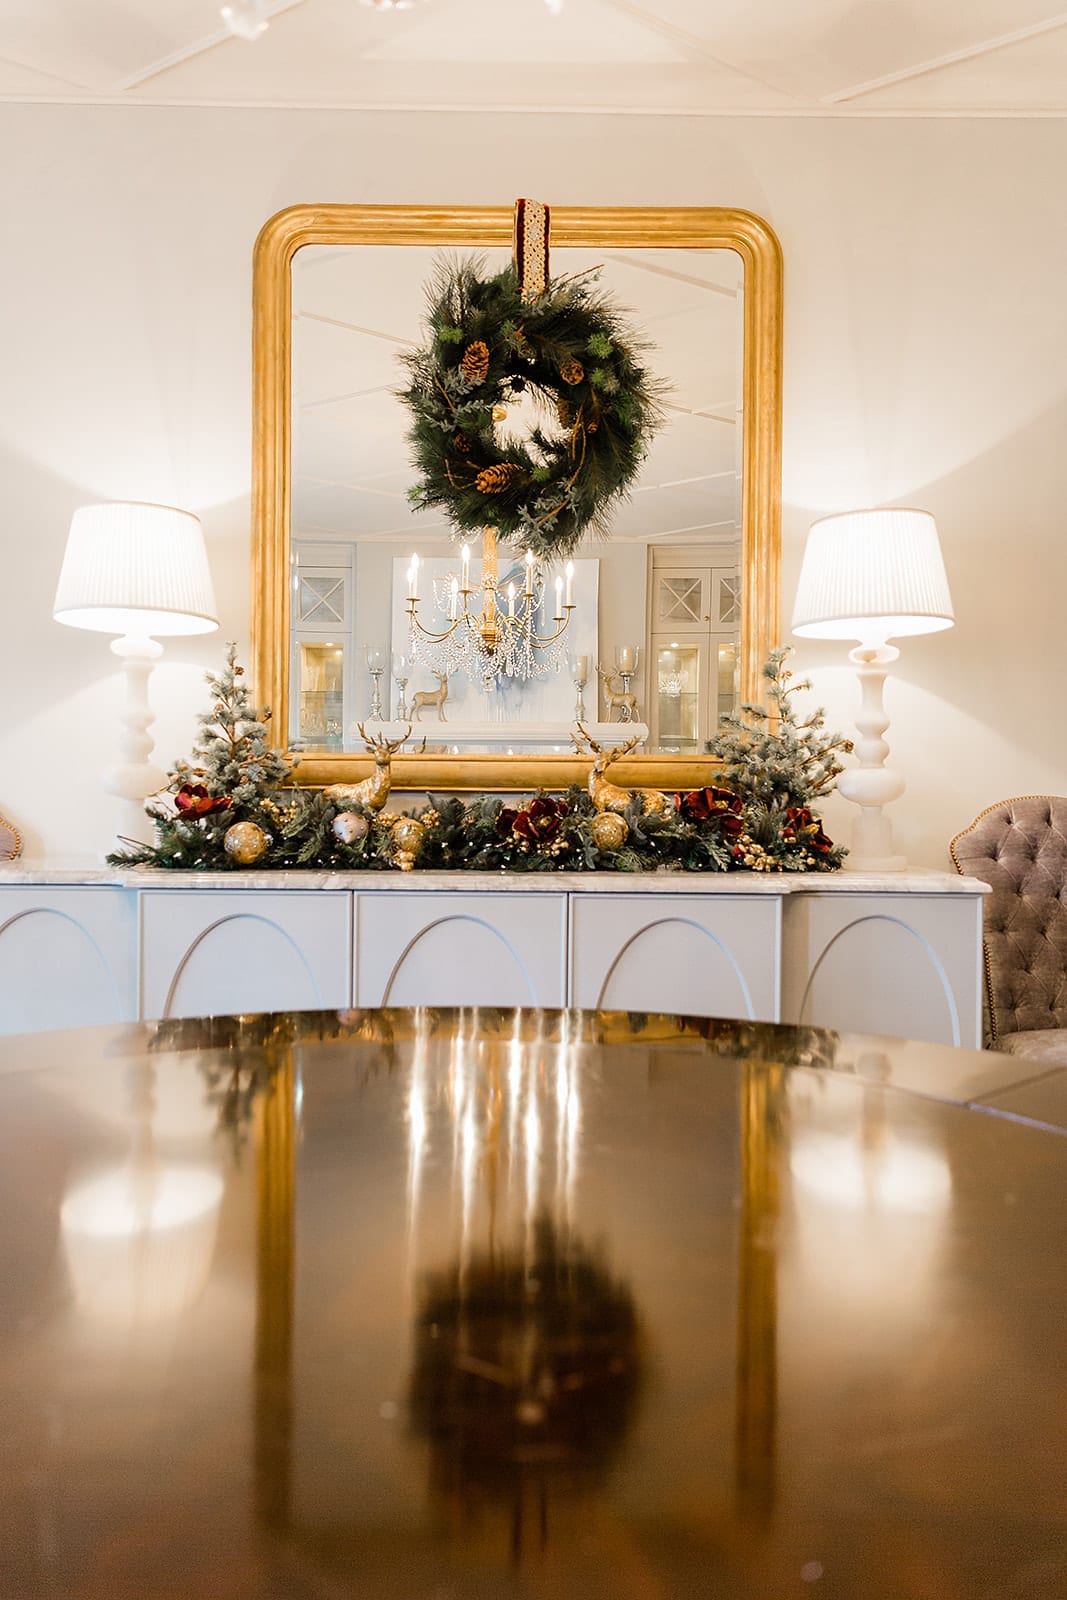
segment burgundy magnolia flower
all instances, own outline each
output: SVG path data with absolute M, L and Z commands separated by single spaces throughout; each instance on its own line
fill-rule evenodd
M 806 807 L 789 807 L 786 813 L 787 821 L 782 834 L 783 839 L 788 841 L 801 839 L 805 847 L 817 853 L 824 854 L 833 848 L 833 842 L 823 831 L 820 820 Z
M 742 818 L 743 802 L 741 796 L 729 791 L 712 785 L 686 794 L 675 794 L 675 807 L 683 819 L 695 823 L 715 823 L 726 838 L 735 838 L 741 833 L 743 826 Z
M 174 798 L 176 810 L 180 816 L 194 819 L 201 818 L 228 808 L 231 802 L 228 797 L 211 797 L 203 784 L 194 784 L 186 783 L 181 785 Z
M 550 843 L 559 834 L 563 818 L 570 812 L 567 803 L 544 796 L 537 796 L 523 809 L 503 808 L 497 817 L 497 833 L 501 838 L 514 837 L 531 845 L 538 846 Z

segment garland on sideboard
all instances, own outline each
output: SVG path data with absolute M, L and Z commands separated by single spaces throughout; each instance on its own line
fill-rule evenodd
M 799 720 L 791 697 L 811 684 L 791 681 L 786 648 L 773 651 L 763 669 L 772 709 L 749 704 L 725 721 L 708 750 L 720 783 L 672 796 L 621 789 L 603 780 L 609 757 L 601 750 L 587 791 L 576 786 L 557 796 L 541 792 L 512 806 L 497 796 L 427 798 L 427 804 L 397 813 L 385 811 L 392 745 L 366 739 L 376 758 L 376 774 L 361 784 L 332 786 L 318 791 L 285 786 L 296 765 L 268 748 L 269 711 L 254 708 L 232 643 L 222 673 L 206 675 L 213 703 L 200 717 L 193 762 L 176 762 L 167 791 L 145 804 L 156 834 L 152 845 L 128 840 L 107 858 L 110 864 L 180 870 L 263 869 L 403 870 L 780 872 L 834 870 L 847 852 L 826 837 L 812 803 L 832 790 L 848 740 L 825 733 L 821 709 Z

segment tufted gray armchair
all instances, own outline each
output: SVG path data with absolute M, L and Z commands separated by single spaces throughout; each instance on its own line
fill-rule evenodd
M 1025 796 L 1004 801 L 987 809 L 950 843 L 950 851 L 957 870 L 991 884 L 992 892 L 984 901 L 984 945 L 990 1045 L 995 1049 L 1050 1063 L 1067 1064 L 1067 797 Z

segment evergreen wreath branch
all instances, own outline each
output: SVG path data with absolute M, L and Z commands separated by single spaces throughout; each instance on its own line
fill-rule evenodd
M 607 537 L 613 508 L 631 489 L 662 418 L 663 385 L 643 365 L 644 346 L 629 332 L 623 313 L 596 283 L 595 271 L 551 281 L 540 296 L 524 301 L 514 266 L 486 278 L 483 258 L 439 261 L 428 286 L 427 344 L 403 357 L 410 381 L 400 396 L 413 417 L 408 437 L 418 481 L 408 494 L 416 509 L 440 508 L 458 532 L 475 534 L 492 525 L 502 541 L 553 561 L 568 557 L 584 537 Z M 537 426 L 526 443 L 497 432 L 497 413 L 525 393 L 531 393 L 563 431 L 557 435 Z

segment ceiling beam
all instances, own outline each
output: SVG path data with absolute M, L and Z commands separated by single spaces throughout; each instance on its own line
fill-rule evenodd
M 607 5 L 647 27 L 651 31 L 677 44 L 702 59 L 776 94 L 789 94 L 786 90 L 747 68 L 716 54 L 704 40 L 654 14 L 634 0 L 604 0 Z
M 115 85 L 117 91 L 124 92 L 132 90 L 182 64 L 223 44 L 237 42 L 229 30 L 223 27 L 149 64 Z M 304 0 L 266 0 L 263 9 L 263 17 L 268 22 L 278 15 L 304 3 Z
M 820 103 L 829 106 L 839 105 L 890 86 L 909 81 L 994 53 L 1030 39 L 1067 26 L 1067 12 L 1011 32 L 864 82 L 821 97 Z

